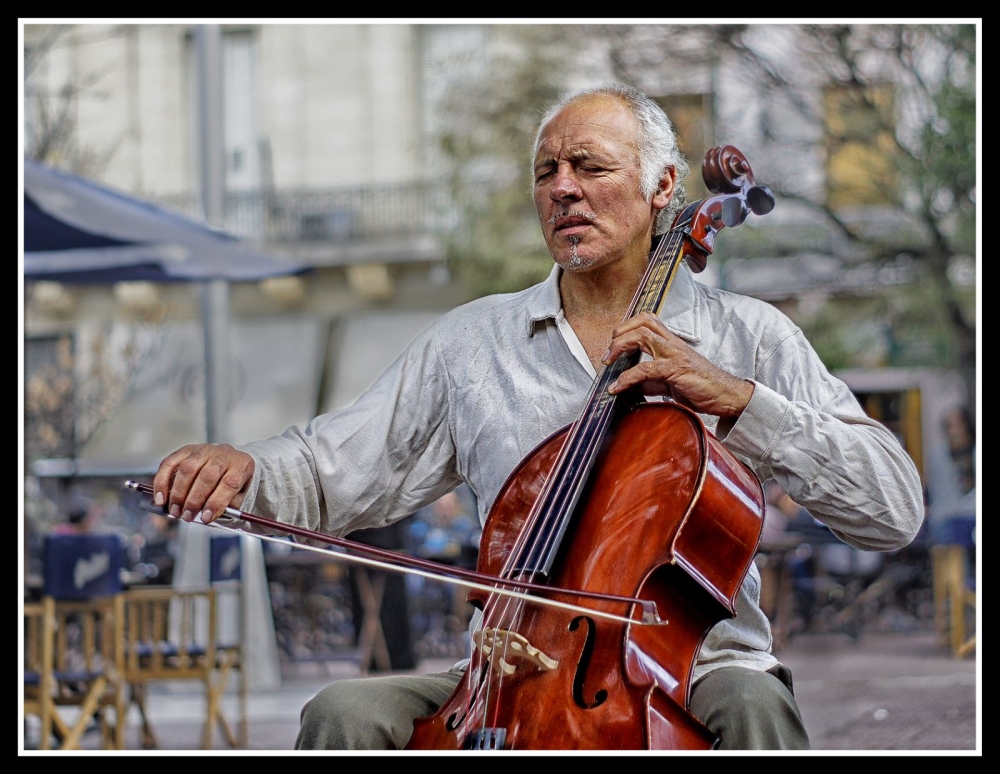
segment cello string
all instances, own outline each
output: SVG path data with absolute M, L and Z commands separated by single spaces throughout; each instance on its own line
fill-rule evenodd
M 637 351 L 633 357 L 620 358 L 610 366 L 607 375 L 603 374 L 600 383 L 602 394 L 596 405 L 590 408 L 591 415 L 586 423 L 583 434 L 583 448 L 578 452 L 592 461 L 576 470 L 576 476 L 565 480 L 565 486 L 569 491 L 564 496 L 565 502 L 558 518 L 568 519 L 571 515 L 573 502 L 580 497 L 588 477 L 586 473 L 596 457 L 605 438 L 616 408 L 615 396 L 606 395 L 607 384 L 641 359 L 641 352 Z M 631 308 L 625 319 L 629 319 L 641 311 L 656 311 L 679 262 L 680 250 L 676 249 L 669 261 L 664 261 L 665 250 L 657 249 L 651 259 L 649 270 L 635 297 Z M 659 247 L 679 246 L 680 240 L 672 231 L 669 239 L 661 241 Z M 666 265 L 667 269 L 664 277 L 661 269 Z M 557 546 L 552 546 L 550 550 L 557 550 Z
M 552 552 L 562 530 L 557 523 L 570 517 L 571 505 L 580 495 L 593 461 L 609 427 L 616 403 L 615 396 L 609 396 L 606 391 L 610 381 L 642 357 L 640 352 L 635 358 L 620 358 L 610 366 L 604 366 L 595 380 L 579 417 L 573 426 L 559 453 L 540 495 L 536 500 L 505 563 L 502 574 L 511 575 L 520 563 L 529 539 L 536 545 L 540 529 L 544 552 Z M 679 265 L 686 222 L 674 227 L 657 241 L 638 289 L 623 320 L 628 320 L 640 311 L 657 311 Z M 512 621 L 524 611 L 524 602 L 506 598 L 499 603 L 503 608 L 499 619 Z M 508 655 L 509 640 L 504 639 L 503 659 L 496 654 L 494 639 L 489 657 L 490 667 L 495 663 L 500 670 L 500 692 L 503 681 L 503 665 Z M 488 621 L 497 613 L 498 605 L 494 597 L 489 597 L 479 626 L 484 639 Z M 591 461 L 579 466 L 567 476 L 564 471 L 569 461 L 582 459 Z M 534 578 L 542 568 L 540 555 L 534 555 L 535 566 L 528 568 Z M 483 701 L 488 705 L 493 682 L 491 669 Z M 517 606 L 514 615 L 510 614 L 512 605 Z M 476 703 L 483 691 L 476 691 Z M 479 657 L 485 657 L 480 644 Z M 672 255 L 668 262 L 663 257 L 668 254 Z M 665 278 L 661 270 L 666 263 Z M 485 730 L 486 717 L 484 713 L 483 722 Z

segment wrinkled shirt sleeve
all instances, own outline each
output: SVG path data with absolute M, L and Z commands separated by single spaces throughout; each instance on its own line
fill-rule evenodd
M 365 394 L 349 407 L 313 418 L 305 427 L 293 427 L 272 438 L 239 447 L 254 457 L 255 471 L 242 506 L 244 510 L 337 537 L 358 529 L 381 527 L 409 515 L 455 488 L 461 481 L 456 469 L 454 440 L 449 412 L 449 387 L 447 371 L 441 363 L 433 328 L 419 335 L 410 347 L 382 374 Z
M 924 513 L 922 487 L 916 467 L 895 437 L 885 426 L 867 417 L 846 384 L 832 376 L 799 330 L 795 330 L 769 352 L 761 353 L 754 378 L 756 387 L 750 403 L 723 441 L 730 450 L 748 460 L 763 481 L 773 477 L 796 502 L 804 506 L 844 542 L 865 550 L 894 550 L 911 543 L 922 523 Z

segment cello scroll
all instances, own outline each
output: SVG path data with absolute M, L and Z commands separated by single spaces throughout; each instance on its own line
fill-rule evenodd
M 706 155 L 702 168 L 703 179 L 708 190 L 715 195 L 689 205 L 676 218 L 672 228 L 687 233 L 687 243 L 683 256 L 693 271 L 700 272 L 707 266 L 707 256 L 714 251 L 715 238 L 723 227 L 735 227 L 742 224 L 751 212 L 758 216 L 768 214 L 775 207 L 775 198 L 770 190 L 755 183 L 753 172 L 745 156 L 731 144 L 712 148 Z

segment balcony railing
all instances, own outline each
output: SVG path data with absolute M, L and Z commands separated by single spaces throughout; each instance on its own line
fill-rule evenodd
M 405 186 L 370 186 L 350 188 L 273 191 L 227 192 L 225 199 L 225 228 L 236 236 L 259 243 L 274 244 L 297 242 L 346 242 L 429 235 L 442 236 L 456 228 L 460 220 L 458 210 L 444 185 L 419 183 Z M 201 215 L 197 195 L 158 197 L 158 204 L 197 218 Z
M 432 243 L 456 233 L 462 224 L 462 212 L 446 185 L 436 183 L 269 191 L 227 192 L 224 228 L 238 237 L 279 250 L 289 248 L 310 253 L 310 244 L 320 249 L 310 254 L 328 255 L 333 247 L 335 261 L 353 262 L 384 259 L 383 247 L 397 260 L 405 260 L 407 253 L 396 244 L 401 240 L 423 243 L 429 237 Z M 726 233 L 725 253 L 718 258 L 785 258 L 806 255 L 836 256 L 850 265 L 864 264 L 873 258 L 872 247 L 850 241 L 804 209 L 773 223 L 763 222 Z M 911 240 L 916 248 L 925 239 L 918 224 L 894 210 L 869 208 L 845 215 L 845 219 L 867 236 L 902 247 Z M 200 217 L 199 197 L 192 195 L 157 198 L 161 205 L 194 217 Z M 414 247 L 410 256 L 425 256 L 427 251 Z M 488 190 L 488 182 L 478 190 Z

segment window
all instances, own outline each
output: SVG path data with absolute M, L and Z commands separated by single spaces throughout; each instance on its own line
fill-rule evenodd
M 257 94 L 258 60 L 256 28 L 244 29 L 224 28 L 221 32 L 221 88 L 223 104 L 221 113 L 224 161 L 225 210 L 223 222 L 215 224 L 247 239 L 261 239 L 264 227 L 264 214 L 262 200 L 257 194 L 264 180 L 269 178 L 271 171 L 262 166 L 269 161 L 258 127 L 258 101 Z M 189 125 L 190 144 L 194 151 L 191 156 L 194 166 L 192 179 L 200 181 L 202 177 L 200 165 L 201 143 L 199 61 L 198 40 L 193 33 L 186 33 L 189 103 L 192 107 Z
M 888 85 L 863 88 L 828 87 L 824 93 L 827 199 L 830 206 L 836 209 L 855 206 L 886 205 L 896 203 L 898 196 L 898 182 L 896 152 L 893 130 L 893 91 Z
M 226 152 L 229 162 L 226 170 L 226 188 L 231 191 L 252 191 L 258 189 L 261 177 L 259 163 L 257 120 L 258 116 L 256 84 L 257 76 L 257 62 L 255 38 L 253 32 L 240 30 L 225 30 L 223 36 L 223 50 L 224 106 L 223 115 Z

